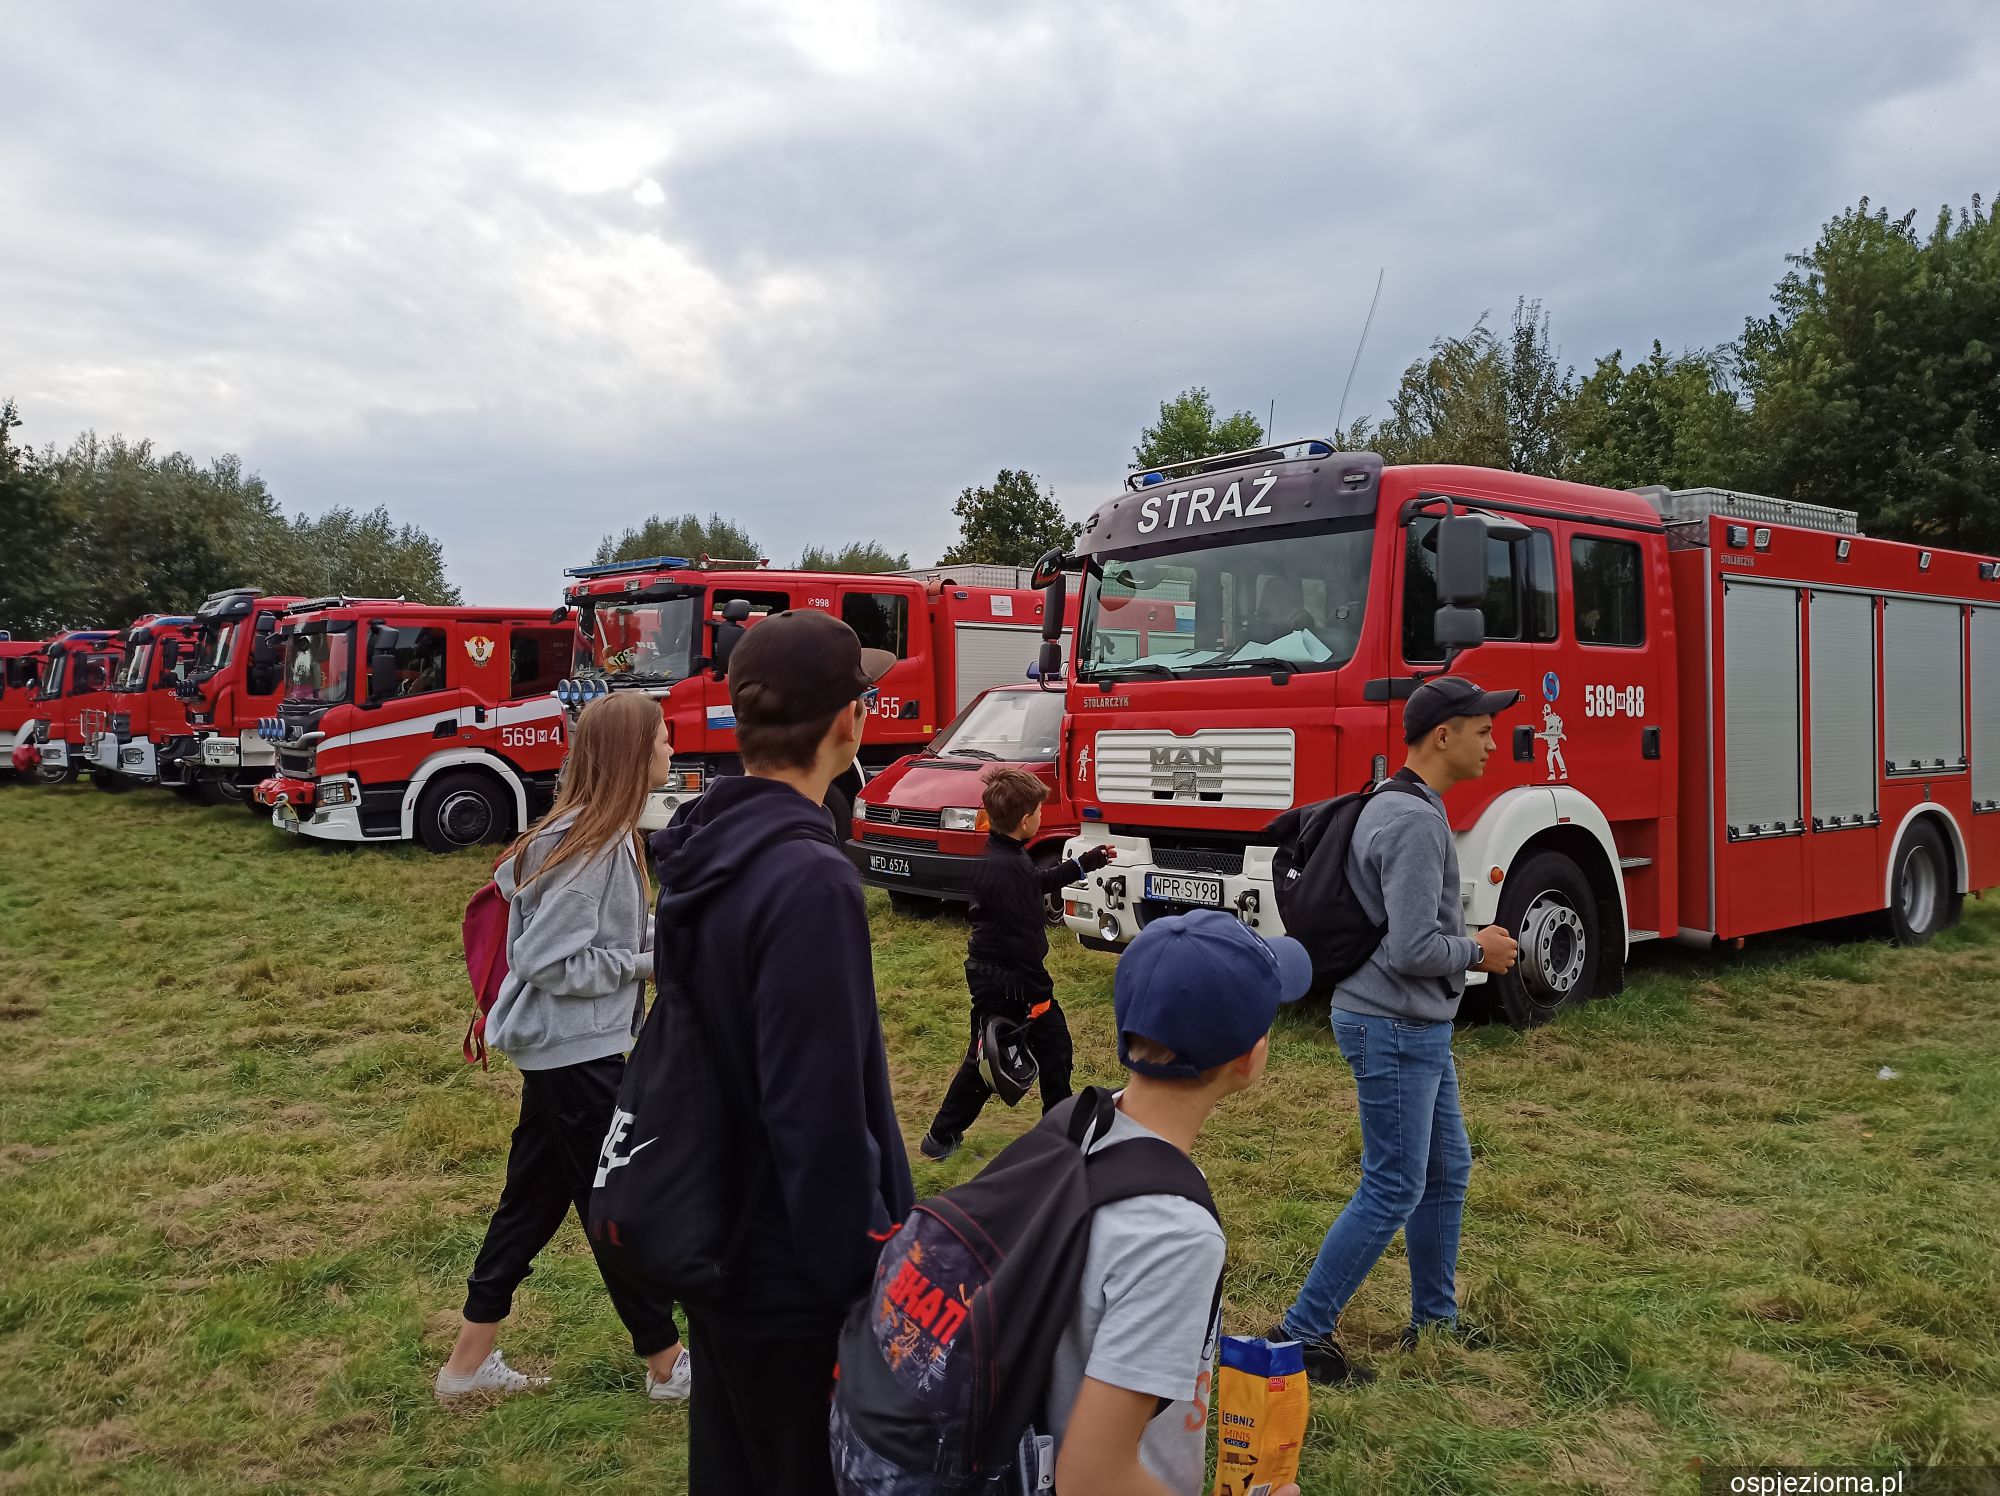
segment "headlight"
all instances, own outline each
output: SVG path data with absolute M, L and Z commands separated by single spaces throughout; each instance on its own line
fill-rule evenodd
M 941 813 L 941 829 L 949 831 L 973 831 L 986 829 L 988 822 L 984 809 L 955 807 L 944 809 Z
M 319 803 L 328 807 L 352 803 L 354 787 L 350 781 L 342 780 L 330 780 L 322 783 L 319 788 Z

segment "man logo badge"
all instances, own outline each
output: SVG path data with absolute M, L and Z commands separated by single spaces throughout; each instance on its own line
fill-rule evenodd
M 1174 798 L 1197 797 L 1204 792 L 1219 792 L 1221 788 L 1222 752 L 1218 747 L 1175 747 L 1150 749 L 1151 787 L 1154 795 Z

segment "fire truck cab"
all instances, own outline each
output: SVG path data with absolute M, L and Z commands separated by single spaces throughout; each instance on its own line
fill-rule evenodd
M 1955 920 L 1964 893 L 2000 883 L 2000 562 L 1860 536 L 1852 513 L 1714 490 L 1618 492 L 1469 466 L 1385 467 L 1380 458 L 1310 441 L 1139 473 L 1087 522 L 1075 556 L 1044 558 L 1043 577 L 1065 564 L 1083 570 L 1064 768 L 1088 841 L 1112 840 L 1118 861 L 1066 894 L 1066 921 L 1087 943 L 1119 947 L 1155 916 L 1196 907 L 1223 907 L 1264 932 L 1279 931 L 1266 826 L 1279 812 L 1378 780 L 1402 762 L 1401 703 L 1422 677 L 1451 669 L 1523 699 L 1498 719 L 1487 773 L 1450 795 L 1468 927 L 1500 923 L 1521 940 L 1520 966 L 1485 993 L 1519 1024 L 1620 984 L 1630 944 L 1663 936 L 1700 944 L 1879 910 L 1900 939 L 1920 940 Z M 1052 615 L 1043 671 L 1061 671 Z
M 13 749 L 21 739 L 22 729 L 34 720 L 36 694 L 44 662 L 44 644 L 38 640 L 14 640 L 8 633 L 0 632 L 0 771 L 11 770 Z
M 104 630 L 72 630 L 61 633 L 45 643 L 41 678 L 35 689 L 33 715 L 19 730 L 12 758 L 15 769 L 42 784 L 60 784 L 76 778 L 85 765 L 82 735 L 83 713 L 106 707 L 111 680 L 122 658 L 123 646 L 119 634 Z
M 579 610 L 576 672 L 558 688 L 564 705 L 576 711 L 604 690 L 637 689 L 658 697 L 674 738 L 675 776 L 650 802 L 644 825 L 656 829 L 715 775 L 741 773 L 727 678 L 728 658 L 737 641 L 763 617 L 797 607 L 826 610 L 853 626 L 863 645 L 894 653 L 898 662 L 879 683 L 857 768 L 830 789 L 827 802 L 844 837 L 867 773 L 921 747 L 989 685 L 1021 681 L 1038 652 L 1044 600 L 1015 568 L 962 567 L 894 574 L 832 574 L 772 570 L 759 563 L 726 563 L 661 557 L 571 569 L 565 604 Z
M 251 791 L 277 766 L 274 745 L 257 731 L 260 721 L 278 711 L 287 613 L 301 598 L 269 595 L 249 586 L 212 593 L 195 611 L 191 666 L 177 690 L 187 713 L 191 734 L 170 752 L 191 791 L 216 801 L 244 804 L 257 810 Z
M 318 838 L 351 842 L 420 839 L 433 851 L 454 850 L 510 836 L 550 804 L 567 745 L 563 711 L 552 693 L 574 655 L 575 630 L 567 615 L 326 597 L 295 605 L 282 665 L 281 705 L 259 728 L 275 749 L 277 771 L 256 786 L 256 798 L 283 830 Z
M 111 683 L 111 703 L 82 724 L 85 753 L 97 785 L 107 789 L 123 787 L 127 782 L 156 783 L 167 777 L 176 782 L 186 774 L 184 746 L 189 739 L 185 706 L 176 693 L 193 661 L 193 617 L 154 615 L 136 621 L 121 637 L 125 652 Z

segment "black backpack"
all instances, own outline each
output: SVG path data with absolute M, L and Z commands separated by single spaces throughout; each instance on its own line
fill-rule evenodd
M 1045 1401 L 1054 1351 L 1075 1307 L 1095 1208 L 1151 1193 L 1183 1196 L 1215 1214 L 1206 1181 L 1189 1158 L 1163 1139 L 1134 1138 L 1084 1153 L 1086 1139 L 1103 1136 L 1116 1109 L 1112 1094 L 1093 1087 L 1060 1104 L 969 1181 L 919 1204 L 884 1247 L 870 1292 L 852 1311 L 841 1335 L 830 1436 L 836 1487 L 843 1496 L 1002 1496 L 1051 1488 L 1053 1448 L 1032 1426 Z
M 1287 811 L 1271 822 L 1267 832 L 1278 842 L 1272 861 L 1276 906 L 1286 934 L 1302 943 L 1313 960 L 1315 986 L 1330 986 L 1353 974 L 1375 953 L 1386 933 L 1386 926 L 1369 920 L 1348 878 L 1348 855 L 1360 814 L 1374 794 L 1387 791 L 1423 796 L 1421 786 L 1396 776 L 1361 790 Z

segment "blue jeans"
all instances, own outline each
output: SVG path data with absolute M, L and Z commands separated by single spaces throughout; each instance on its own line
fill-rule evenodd
M 1342 1311 L 1399 1230 L 1404 1232 L 1412 1286 L 1411 1325 L 1456 1321 L 1455 1271 L 1472 1158 L 1451 1051 L 1451 1022 L 1412 1022 L 1334 1009 L 1331 1027 L 1356 1080 L 1363 1145 L 1360 1186 L 1326 1235 L 1315 1263 L 1283 1321 L 1286 1332 L 1300 1338 L 1331 1337 Z

